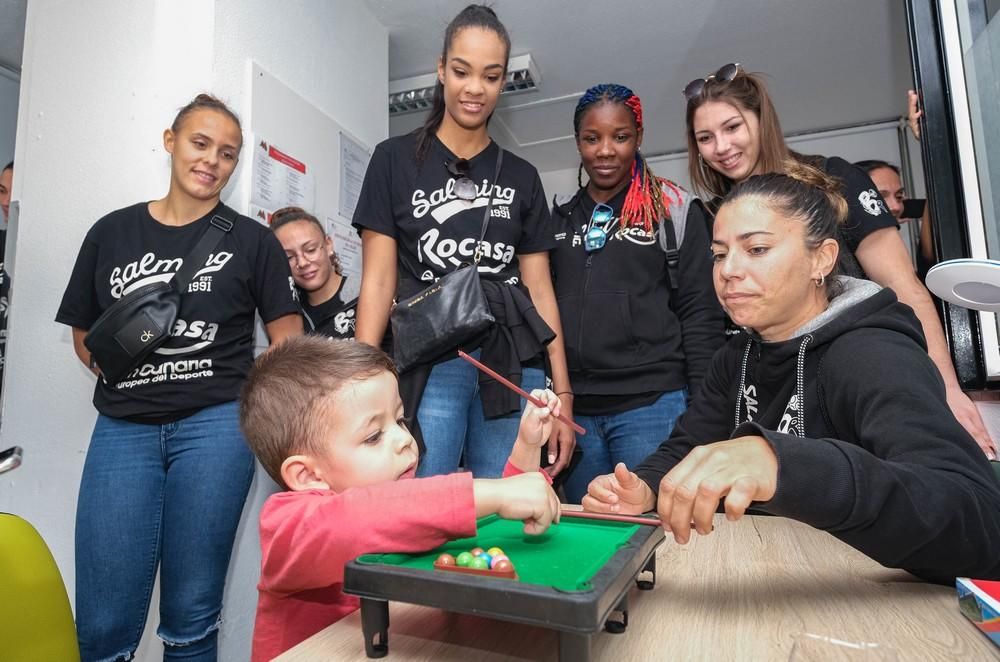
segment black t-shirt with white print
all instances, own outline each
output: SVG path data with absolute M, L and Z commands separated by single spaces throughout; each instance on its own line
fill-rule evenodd
M 254 314 L 257 309 L 265 323 L 300 310 L 285 254 L 273 232 L 241 215 L 182 293 L 179 314 L 170 339 L 121 382 L 111 385 L 98 378 L 94 396 L 95 407 L 105 415 L 139 422 L 160 423 L 180 419 L 208 406 L 235 400 L 253 361 Z M 232 220 L 237 214 L 220 203 L 213 211 L 196 221 L 179 227 L 165 225 L 152 218 L 144 202 L 108 214 L 97 222 L 86 235 L 55 321 L 86 331 L 104 311 L 124 295 L 146 284 L 169 281 L 209 227 L 211 217 L 216 214 Z
M 384 141 L 377 146 L 370 162 L 353 219 L 354 226 L 360 230 L 369 229 L 394 238 L 397 243 L 399 271 L 398 298 L 409 297 L 465 262 L 471 262 L 480 233 L 488 194 L 492 194 L 493 208 L 484 242 L 479 271 L 481 278 L 517 284 L 521 280 L 517 255 L 546 252 L 555 246 L 549 212 L 537 170 L 527 162 L 509 152 L 505 152 L 498 182 L 493 183 L 498 145 L 492 141 L 484 150 L 470 160 L 470 177 L 478 187 L 476 200 L 468 201 L 458 198 L 453 192 L 454 180 L 446 165 L 458 158 L 435 136 L 420 167 L 415 161 L 416 136 L 412 133 Z
M 354 280 L 349 283 L 348 278 L 344 276 L 336 293 L 326 301 L 314 306 L 309 303 L 307 293 L 300 291 L 299 295 L 301 300 L 303 313 L 307 330 L 312 333 L 338 339 L 354 339 L 356 327 L 356 315 L 358 288 L 354 286 Z

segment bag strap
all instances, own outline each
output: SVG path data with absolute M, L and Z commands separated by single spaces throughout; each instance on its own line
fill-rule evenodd
M 225 218 L 217 214 L 210 219 L 210 225 L 189 254 L 185 257 L 182 265 L 171 280 L 171 284 L 179 293 L 183 294 L 188 284 L 198 270 L 202 268 L 207 260 L 224 236 L 234 228 L 234 221 Z
M 497 144 L 498 152 L 495 167 L 495 171 L 493 179 L 487 191 L 487 202 L 480 235 L 474 253 L 473 264 L 478 265 L 482 257 L 482 243 L 485 237 L 490 217 L 493 204 L 493 190 L 498 181 L 499 176 L 501 169 L 504 149 Z

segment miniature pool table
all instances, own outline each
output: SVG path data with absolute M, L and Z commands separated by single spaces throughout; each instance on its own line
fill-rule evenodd
M 627 594 L 634 579 L 641 589 L 651 589 L 655 580 L 655 550 L 665 537 L 659 526 L 578 518 L 566 513 L 541 536 L 525 536 L 522 523 L 491 516 L 479 520 L 476 537 L 456 540 L 423 554 L 366 554 L 346 565 L 344 592 L 360 596 L 363 634 L 368 657 L 382 657 L 388 653 L 388 601 L 399 601 L 551 628 L 559 632 L 561 660 L 589 660 L 590 638 L 604 627 L 612 632 L 623 632 L 628 623 Z M 518 578 L 511 579 L 455 573 L 433 568 L 440 553 L 458 554 L 476 548 L 500 547 L 513 564 Z M 608 620 L 613 612 L 621 612 L 621 620 Z M 643 572 L 651 573 L 649 577 L 637 578 Z

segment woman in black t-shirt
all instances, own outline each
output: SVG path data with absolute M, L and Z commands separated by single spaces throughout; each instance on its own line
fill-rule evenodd
M 357 286 L 345 277 L 331 238 L 315 216 L 298 207 L 285 207 L 274 212 L 271 219 L 271 228 L 284 249 L 294 281 L 298 289 L 307 331 L 340 339 L 350 339 L 354 337 L 357 299 Z
M 583 169 L 589 179 L 570 200 L 554 208 L 556 245 L 551 257 L 578 423 L 588 431 L 577 443 L 583 455 L 566 478 L 566 499 L 579 504 L 594 476 L 611 472 L 618 462 L 634 466 L 657 448 L 686 408 L 687 395 L 698 387 L 714 352 L 724 341 L 723 315 L 712 287 L 712 267 L 706 219 L 700 201 L 673 183 L 655 176 L 639 152 L 643 134 L 642 105 L 632 90 L 619 84 L 599 84 L 586 91 L 577 104 L 572 122 Z M 664 231 L 681 240 L 674 268 L 669 264 L 661 235 Z
M 995 457 L 996 449 L 975 406 L 963 392 L 957 378 L 937 311 L 926 289 L 916 276 L 913 264 L 898 232 L 898 225 L 871 180 L 862 170 L 837 157 L 802 156 L 791 151 L 785 143 L 776 112 L 761 75 L 745 72 L 739 64 L 727 64 L 710 76 L 693 80 L 683 91 L 687 100 L 686 120 L 690 178 L 697 191 L 721 198 L 736 184 L 755 174 L 783 171 L 782 162 L 789 157 L 810 164 L 841 180 L 849 207 L 848 218 L 841 230 L 841 268 L 847 275 L 864 276 L 895 291 L 899 299 L 911 307 L 919 318 L 927 341 L 929 354 L 945 381 L 948 404 L 955 416 L 989 457 Z
M 97 222 L 86 235 L 55 320 L 71 327 L 75 351 L 82 362 L 98 376 L 93 400 L 99 412 L 88 450 L 80 487 L 76 521 L 76 619 L 82 660 L 130 659 L 138 647 L 158 566 L 160 582 L 160 637 L 164 642 L 164 659 L 215 659 L 225 577 L 235 536 L 255 465 L 239 427 L 237 397 L 253 361 L 254 314 L 259 311 L 272 344 L 303 330 L 294 288 L 280 244 L 266 228 L 220 203 L 220 194 L 236 167 L 242 139 L 239 121 L 224 103 L 208 95 L 199 95 L 179 112 L 171 128 L 164 132 L 164 148 L 171 156 L 171 182 L 165 198 L 112 212 Z M 215 215 L 234 222 L 182 294 L 179 313 L 169 340 L 119 383 L 106 383 L 83 341 L 88 329 L 108 307 L 123 296 L 149 283 L 170 281 L 211 225 Z
M 480 236 L 485 205 L 493 203 L 478 270 L 492 313 L 498 321 L 480 341 L 463 347 L 478 352 L 482 361 L 530 391 L 544 386 L 543 360 L 547 351 L 553 387 L 563 401 L 563 413 L 570 415 L 572 406 L 557 307 L 549 271 L 548 251 L 553 245 L 549 214 L 537 171 L 525 161 L 505 152 L 498 179 L 494 181 L 499 146 L 492 141 L 486 128 L 505 80 L 510 44 L 506 30 L 489 7 L 470 5 L 457 15 L 446 30 L 432 110 L 424 127 L 413 133 L 382 142 L 374 151 L 353 219 L 362 236 L 363 270 L 356 339 L 377 346 L 382 341 L 394 297 L 405 298 L 423 289 L 464 262 L 471 262 Z M 474 367 L 455 357 L 456 347 L 441 347 L 442 359 L 431 365 L 419 366 L 401 375 L 401 387 L 408 416 L 415 419 L 426 444 L 418 475 L 454 472 L 464 455 L 466 468 L 483 477 L 500 476 L 517 432 L 521 401 L 496 382 L 478 374 Z M 552 475 L 565 467 L 575 442 L 571 428 L 559 425 L 548 448 Z

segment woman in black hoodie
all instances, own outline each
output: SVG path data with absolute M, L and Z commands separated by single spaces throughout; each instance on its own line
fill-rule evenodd
M 572 393 L 558 393 L 572 399 L 575 419 L 588 433 L 576 439 L 582 457 L 568 474 L 564 487 L 568 502 L 579 503 L 593 477 L 611 471 L 616 463 L 636 464 L 657 447 L 686 408 L 688 395 L 696 390 L 716 349 L 724 342 L 724 318 L 712 291 L 708 225 L 699 200 L 671 182 L 655 176 L 639 151 L 643 135 L 642 105 L 630 88 L 615 84 L 601 84 L 589 88 L 579 100 L 574 115 L 574 130 L 581 159 L 580 190 L 553 210 L 556 246 L 549 254 L 562 327 Z M 589 177 L 585 186 L 581 180 L 584 169 Z
M 927 355 L 920 324 L 910 308 L 898 302 L 894 293 L 867 281 L 834 276 L 838 250 L 835 231 L 846 215 L 846 203 L 829 177 L 811 167 L 791 162 L 782 174 L 756 175 L 737 185 L 723 202 L 713 227 L 714 285 L 725 311 L 745 330 L 716 354 L 698 394 L 668 439 L 632 473 L 622 465 L 591 483 L 584 505 L 590 510 L 637 514 L 654 508 L 680 544 L 689 541 L 692 521 L 699 534 L 711 533 L 714 513 L 722 504 L 729 520 L 739 519 L 749 507 L 798 520 L 827 531 L 881 563 L 938 581 L 956 576 L 1000 578 L 1000 488 L 983 454 L 948 409 L 942 379 Z

